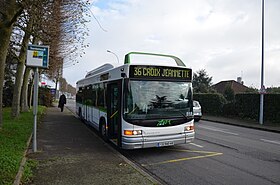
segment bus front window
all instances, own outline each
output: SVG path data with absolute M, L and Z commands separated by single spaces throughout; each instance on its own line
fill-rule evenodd
M 192 87 L 191 82 L 181 82 L 153 81 L 145 81 L 131 80 L 126 83 L 127 84 L 126 88 L 124 108 L 124 119 L 129 121 L 138 120 L 142 122 L 146 120 L 167 119 L 186 119 L 187 116 L 192 115 Z

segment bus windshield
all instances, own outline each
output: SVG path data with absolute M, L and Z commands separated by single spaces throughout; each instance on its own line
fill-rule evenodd
M 125 89 L 124 112 L 124 119 L 131 121 L 136 120 L 144 122 L 145 120 L 172 119 L 177 119 L 186 120 L 187 116 L 192 116 L 192 87 L 191 82 L 187 82 L 165 81 L 149 81 L 131 80 L 127 80 Z

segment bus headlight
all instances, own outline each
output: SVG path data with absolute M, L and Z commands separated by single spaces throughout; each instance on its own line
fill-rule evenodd
M 183 129 L 186 131 L 193 131 L 194 129 L 194 124 L 192 124 L 187 126 Z
M 124 135 L 142 135 L 142 130 L 124 130 Z

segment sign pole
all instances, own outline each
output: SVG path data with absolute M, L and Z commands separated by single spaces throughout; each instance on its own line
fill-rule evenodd
M 28 45 L 27 51 L 26 66 L 31 67 L 35 67 L 34 76 L 34 84 L 33 103 L 33 113 L 34 117 L 33 134 L 33 151 L 34 153 L 37 152 L 37 123 L 38 103 L 38 93 L 39 79 L 38 68 L 43 68 L 47 69 L 48 68 L 49 56 L 49 46 L 37 45 Z
M 39 80 L 38 67 L 35 68 L 34 81 L 34 85 L 33 102 L 33 112 L 34 118 L 33 135 L 33 152 L 37 152 L 37 120 L 38 104 L 38 86 Z
M 259 122 L 262 126 L 263 125 L 264 117 L 263 119 L 264 115 L 264 94 L 265 90 L 264 85 L 264 0 L 262 0 L 262 36 L 261 43 L 262 47 L 261 60 L 261 80 L 260 97 L 260 105 Z

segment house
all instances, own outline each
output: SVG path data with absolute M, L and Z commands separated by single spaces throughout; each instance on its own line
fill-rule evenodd
M 222 94 L 224 94 L 224 93 L 226 89 L 226 88 L 231 87 L 234 92 L 234 94 L 248 92 L 250 90 L 247 86 L 243 85 L 243 82 L 239 79 L 238 78 L 238 82 L 234 80 L 232 80 L 222 81 L 218 83 L 213 85 L 212 88 L 216 90 L 218 92 Z

